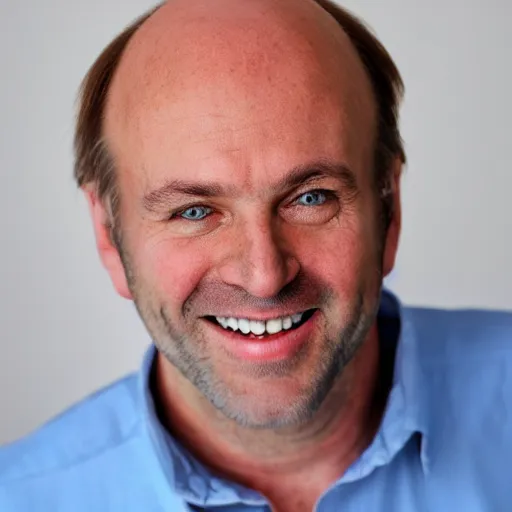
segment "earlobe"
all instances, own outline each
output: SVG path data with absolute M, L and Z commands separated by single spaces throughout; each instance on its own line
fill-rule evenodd
M 393 207 L 392 216 L 386 236 L 383 258 L 383 275 L 386 276 L 393 270 L 395 263 L 401 227 L 401 203 L 400 186 L 403 164 L 401 159 L 397 157 L 393 164 L 392 175 L 390 185 L 391 190 L 388 192 L 392 195 L 393 201 Z
M 131 300 L 132 296 L 129 288 L 123 263 L 118 250 L 112 239 L 110 225 L 111 224 L 110 215 L 102 201 L 98 199 L 96 187 L 92 185 L 87 185 L 82 188 L 88 204 L 95 234 L 97 249 L 103 264 L 110 276 L 114 286 L 119 295 L 127 299 Z

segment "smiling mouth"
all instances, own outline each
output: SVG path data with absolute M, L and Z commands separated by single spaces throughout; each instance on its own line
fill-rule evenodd
M 298 329 L 312 317 L 317 309 L 311 309 L 300 313 L 267 320 L 253 320 L 245 318 L 210 316 L 204 317 L 207 321 L 229 332 L 235 332 L 240 335 L 249 338 L 253 337 L 264 338 L 268 336 Z

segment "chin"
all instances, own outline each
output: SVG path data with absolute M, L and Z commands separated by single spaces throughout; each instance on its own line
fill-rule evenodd
M 239 380 L 236 387 L 225 383 L 222 392 L 210 393 L 207 397 L 214 407 L 220 411 L 224 416 L 245 428 L 264 429 L 275 429 L 287 427 L 297 427 L 310 421 L 314 416 L 332 387 L 332 379 L 324 380 L 321 385 L 311 385 L 313 379 L 309 376 L 293 374 L 284 378 L 271 378 L 263 380 L 244 379 L 243 385 Z M 301 381 L 306 384 L 296 385 Z
M 306 407 L 300 405 L 283 402 L 282 404 L 273 402 L 272 404 L 245 404 L 243 408 L 238 408 L 232 407 L 222 411 L 224 415 L 235 422 L 240 426 L 245 428 L 260 429 L 272 429 L 272 430 L 289 427 L 297 427 L 309 421 L 313 416 L 315 411 L 311 410 Z

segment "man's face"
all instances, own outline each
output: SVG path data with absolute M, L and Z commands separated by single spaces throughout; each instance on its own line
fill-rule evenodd
M 166 76 L 164 63 L 152 63 L 128 92 L 116 83 L 118 99 L 112 101 L 107 122 L 107 136 L 116 163 L 121 200 L 119 234 L 129 290 L 159 351 L 221 411 L 241 424 L 266 427 L 303 422 L 315 411 L 368 332 L 375 315 L 382 278 L 385 243 L 377 221 L 378 209 L 371 170 L 375 129 L 373 100 L 367 80 L 350 47 L 342 69 L 332 69 L 317 55 L 303 57 L 297 42 L 288 49 L 282 40 L 272 42 L 244 34 L 245 49 L 220 57 L 210 61 L 204 51 L 187 57 L 196 63 L 194 69 L 173 69 Z M 291 47 L 296 58 L 285 57 Z

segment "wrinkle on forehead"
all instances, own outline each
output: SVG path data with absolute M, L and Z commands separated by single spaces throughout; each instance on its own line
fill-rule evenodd
M 169 127 L 193 120 L 198 129 L 196 137 L 199 142 L 210 137 L 230 137 L 231 126 L 240 129 L 247 118 L 246 126 L 256 123 L 274 122 L 283 116 L 301 115 L 299 122 L 331 108 L 338 110 L 355 131 L 367 134 L 370 144 L 373 139 L 375 108 L 371 86 L 363 66 L 349 39 L 332 17 L 311 0 L 170 0 L 136 31 L 124 54 L 110 90 L 105 126 L 109 143 L 116 157 L 123 148 L 135 141 L 142 144 L 149 131 L 154 134 L 160 125 L 164 133 Z M 114 133 L 123 135 L 123 142 L 112 141 Z

